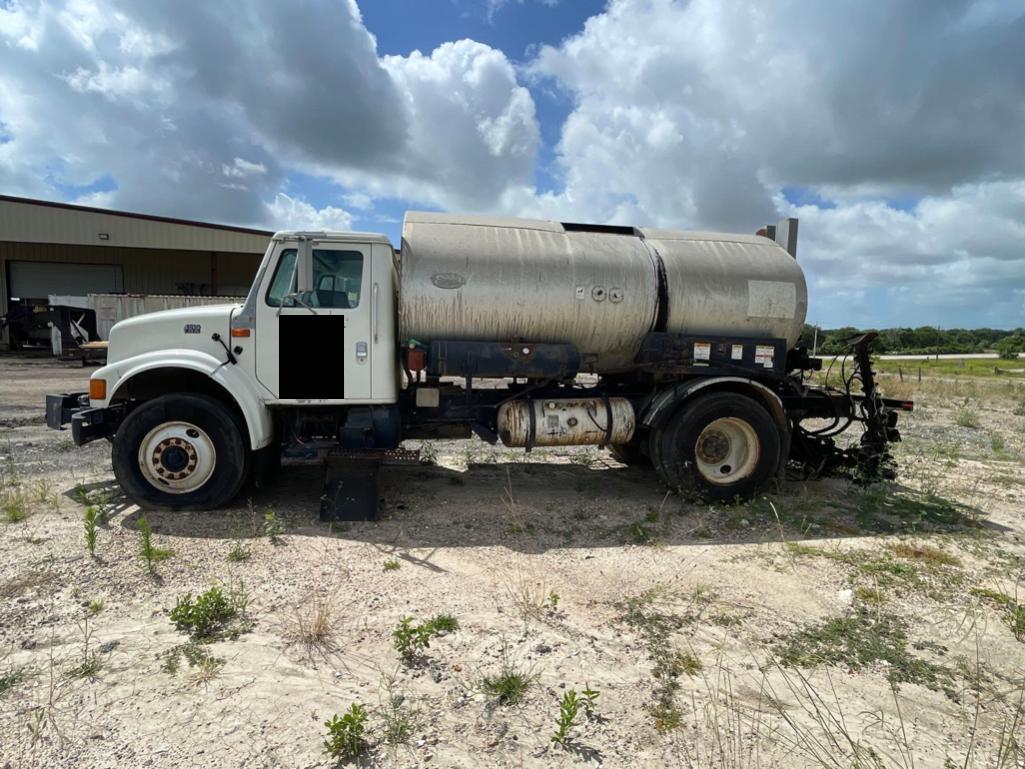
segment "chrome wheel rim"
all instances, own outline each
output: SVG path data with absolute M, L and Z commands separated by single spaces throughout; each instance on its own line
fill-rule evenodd
M 695 447 L 695 458 L 697 467 L 703 478 L 712 484 L 727 485 L 743 480 L 753 473 L 760 453 L 760 445 L 754 428 L 746 421 L 733 417 L 723 417 L 713 421 L 706 426 L 699 435 Z
M 138 456 L 138 462 L 144 478 L 155 488 L 166 493 L 185 494 L 201 487 L 210 479 L 216 464 L 216 450 L 212 441 L 205 431 L 193 424 L 186 422 L 176 421 L 161 424 L 150 431 L 141 441 Z

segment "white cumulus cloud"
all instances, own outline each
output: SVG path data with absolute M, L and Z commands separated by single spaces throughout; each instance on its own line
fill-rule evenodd
M 268 210 L 272 218 L 276 223 L 276 229 L 285 230 L 329 230 L 346 231 L 352 229 L 352 217 L 350 213 L 340 208 L 329 206 L 319 209 L 301 199 L 279 192 L 268 206 Z
M 532 173 L 539 139 L 533 101 L 502 52 L 471 40 L 444 44 L 429 55 L 381 58 L 353 0 L 306 0 L 298 5 L 262 0 L 183 4 L 174 0 L 133 3 L 126 0 L 15 1 L 0 8 L 0 188 L 13 194 L 68 198 L 76 188 L 88 192 L 100 178 L 111 178 L 117 189 L 106 193 L 112 205 L 157 213 L 272 226 L 291 172 L 297 171 L 342 182 L 354 195 L 407 197 L 425 205 L 485 208 L 501 197 L 509 184 L 522 184 Z M 339 222 L 338 208 L 327 217 Z

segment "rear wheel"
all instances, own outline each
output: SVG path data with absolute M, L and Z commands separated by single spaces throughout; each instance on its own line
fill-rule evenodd
M 115 476 L 129 497 L 141 507 L 158 507 L 176 509 L 212 509 L 227 503 L 236 495 L 246 479 L 250 461 L 249 454 L 238 419 L 224 404 L 206 396 L 195 394 L 163 395 L 134 409 L 121 424 L 114 439 L 112 457 Z
M 661 430 L 654 433 L 650 444 L 656 468 L 669 486 L 682 493 L 691 493 L 711 501 L 728 501 L 736 498 L 749 499 L 769 482 L 776 472 L 780 460 L 781 442 L 779 432 L 772 417 L 759 403 L 745 396 L 733 393 L 715 393 L 700 397 L 684 405 Z

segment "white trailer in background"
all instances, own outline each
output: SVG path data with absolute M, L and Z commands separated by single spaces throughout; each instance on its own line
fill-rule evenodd
M 155 312 L 192 307 L 242 303 L 246 297 L 136 294 L 97 294 L 88 294 L 86 298 L 87 307 L 96 313 L 96 325 L 100 340 L 108 341 L 112 326 L 125 319 Z
M 51 346 L 54 357 L 62 357 L 85 344 L 108 341 L 111 328 L 118 322 L 139 315 L 168 310 L 244 301 L 244 297 L 216 296 L 121 294 L 110 293 L 96 293 L 83 296 L 60 295 L 52 294 L 48 296 L 48 307 L 50 311 L 47 321 L 50 331 Z M 104 347 L 92 344 L 90 350 L 94 357 L 102 359 Z

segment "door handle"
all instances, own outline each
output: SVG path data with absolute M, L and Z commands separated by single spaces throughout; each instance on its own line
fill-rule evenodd
M 379 288 L 377 283 L 374 282 L 372 294 L 372 320 L 373 330 L 372 328 L 373 341 L 376 345 L 378 342 L 378 337 L 379 321 L 378 317 L 379 311 Z

